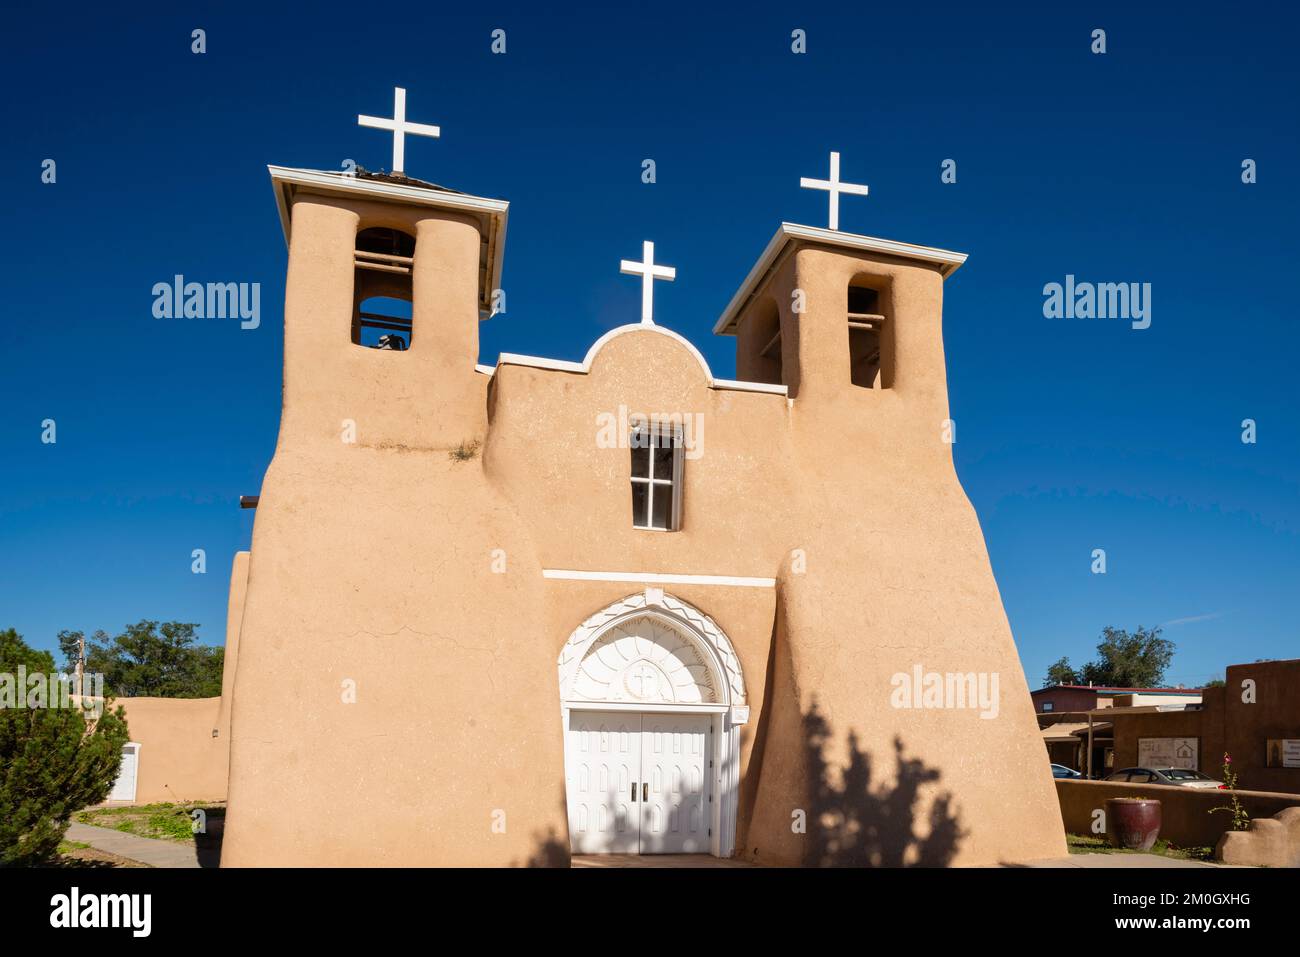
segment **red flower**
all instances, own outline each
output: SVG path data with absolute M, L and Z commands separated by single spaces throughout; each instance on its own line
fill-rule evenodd
M 1231 764 L 1232 760 L 1229 753 L 1225 752 L 1224 755 L 1224 764 Z

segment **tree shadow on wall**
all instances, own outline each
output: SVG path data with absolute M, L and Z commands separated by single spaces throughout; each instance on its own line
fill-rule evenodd
M 200 868 L 218 868 L 220 864 L 226 809 L 222 807 L 205 808 L 205 827 L 202 833 L 195 834 L 196 857 Z
M 928 827 L 923 837 L 916 830 L 917 805 L 922 787 L 939 780 L 940 772 L 919 759 L 906 757 L 901 738 L 894 737 L 896 778 L 892 785 L 882 782 L 873 786 L 873 777 L 880 776 L 871 756 L 859 747 L 857 735 L 851 730 L 847 735 L 848 762 L 840 775 L 834 775 L 825 751 L 834 734 L 815 701 L 803 720 L 807 766 L 812 784 L 808 821 L 808 845 L 804 857 L 804 865 L 827 867 L 944 867 L 950 864 L 966 834 L 949 792 L 936 793 L 929 806 Z
M 511 866 L 520 866 L 532 868 L 567 868 L 571 866 L 570 846 L 567 833 L 560 833 L 552 824 L 543 832 L 535 832 L 532 839 L 534 846 L 528 858 L 522 862 L 516 862 Z M 560 805 L 561 813 L 567 817 L 567 802 L 562 790 Z

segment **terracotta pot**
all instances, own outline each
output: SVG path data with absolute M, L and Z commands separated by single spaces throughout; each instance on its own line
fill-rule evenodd
M 1114 798 L 1106 800 L 1106 832 L 1110 846 L 1148 852 L 1158 838 L 1161 823 L 1161 802 L 1156 799 L 1134 798 Z

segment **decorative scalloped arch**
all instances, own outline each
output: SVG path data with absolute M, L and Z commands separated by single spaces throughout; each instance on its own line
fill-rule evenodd
M 557 663 L 562 702 L 569 700 L 578 670 L 591 647 L 601 636 L 620 623 L 629 619 L 643 616 L 658 619 L 694 642 L 714 671 L 715 686 L 727 695 L 720 703 L 733 706 L 746 704 L 746 692 L 740 662 L 728 637 L 712 619 L 691 604 L 666 594 L 651 601 L 644 591 L 610 605 L 585 620 L 571 635 L 561 650 Z

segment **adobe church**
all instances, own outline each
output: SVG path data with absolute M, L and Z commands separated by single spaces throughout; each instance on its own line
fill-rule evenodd
M 1025 682 L 976 515 L 954 473 L 941 327 L 943 283 L 966 259 L 958 253 L 839 230 L 840 195 L 866 192 L 832 174 L 803 184 L 830 193 L 830 228 L 781 224 L 713 328 L 736 342 L 736 380 L 719 379 L 653 300 L 673 276 L 650 243 L 620 267 L 643 285 L 641 315 L 617 316 L 581 362 L 503 353 L 494 366 L 479 364 L 479 323 L 489 320 L 502 277 L 509 205 L 405 176 L 405 137 L 438 131 L 406 120 L 403 90 L 392 118 L 359 118 L 394 135 L 393 173 L 269 169 L 288 246 L 283 410 L 277 445 L 257 498 L 251 552 L 235 559 L 220 750 L 228 743 L 229 781 L 222 865 L 567 865 L 571 854 L 705 854 L 777 865 L 984 865 L 1064 854 L 1062 822 Z

